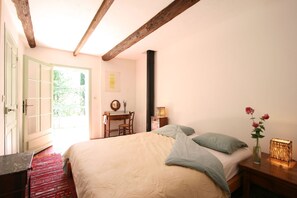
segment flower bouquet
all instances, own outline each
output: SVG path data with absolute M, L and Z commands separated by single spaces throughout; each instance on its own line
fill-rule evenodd
M 254 109 L 250 107 L 246 107 L 246 109 L 245 110 L 247 114 L 251 115 L 252 124 L 253 128 L 251 135 L 253 136 L 251 137 L 256 139 L 256 144 L 253 148 L 253 155 L 254 163 L 259 164 L 261 163 L 261 147 L 259 142 L 259 138 L 263 138 L 264 136 L 263 134 L 265 130 L 264 124 L 265 120 L 267 120 L 269 119 L 269 115 L 267 114 L 265 114 L 261 117 L 259 122 L 256 122 L 255 119 L 256 119 L 253 114 L 254 114 L 255 110 Z

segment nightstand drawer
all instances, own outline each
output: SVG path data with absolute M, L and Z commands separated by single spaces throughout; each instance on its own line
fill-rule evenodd
M 273 177 L 263 174 L 259 174 L 255 173 L 247 172 L 250 182 L 257 185 L 262 187 L 277 194 L 283 195 L 287 197 L 295 197 L 296 194 L 297 196 L 297 186 L 291 184 L 285 181 L 279 179 L 275 177 Z

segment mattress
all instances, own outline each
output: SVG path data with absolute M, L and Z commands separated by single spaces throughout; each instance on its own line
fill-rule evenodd
M 238 173 L 239 170 L 238 165 L 239 162 L 251 156 L 252 154 L 251 150 L 247 147 L 246 147 L 238 150 L 231 154 L 231 155 L 223 153 L 207 148 L 205 148 L 209 151 L 219 159 L 223 165 L 225 176 L 227 181 L 229 180 Z
M 161 197 L 228 197 L 228 194 L 222 190 L 205 174 L 195 170 L 178 166 L 166 166 L 164 162 L 169 154 L 175 140 L 171 138 L 152 133 L 147 132 L 130 135 L 89 141 L 76 144 L 70 147 L 64 155 L 64 158 L 69 160 L 71 164 L 73 177 L 76 187 L 78 197 Z M 241 159 L 243 154 L 248 156 L 249 150 L 243 150 L 237 151 L 230 156 L 208 149 L 223 163 L 225 175 L 231 178 L 236 173 L 237 167 L 237 162 Z

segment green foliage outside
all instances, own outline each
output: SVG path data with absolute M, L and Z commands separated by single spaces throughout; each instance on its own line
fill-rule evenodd
M 76 116 L 85 115 L 85 106 L 86 102 L 85 91 L 85 76 L 82 72 L 78 77 L 77 72 L 73 73 L 68 71 L 69 72 L 58 71 L 60 70 L 54 70 L 54 79 L 53 107 L 53 111 L 54 117 L 61 117 Z

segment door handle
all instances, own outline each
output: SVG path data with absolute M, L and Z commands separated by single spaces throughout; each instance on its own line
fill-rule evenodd
M 5 107 L 4 113 L 7 114 L 10 112 L 15 111 L 15 109 L 10 109 L 12 108 Z
M 33 105 L 29 105 L 27 104 L 27 100 L 26 98 L 23 102 L 23 112 L 26 116 L 27 114 L 27 107 L 30 106 L 35 106 Z

